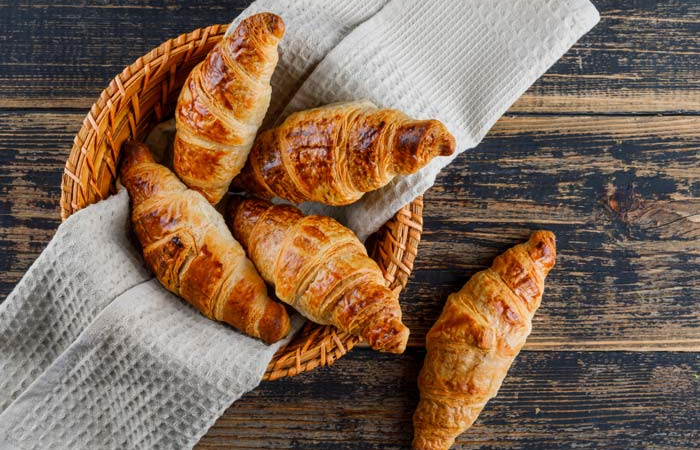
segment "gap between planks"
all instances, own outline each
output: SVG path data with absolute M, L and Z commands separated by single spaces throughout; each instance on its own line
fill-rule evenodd
M 544 95 L 525 93 L 515 102 L 505 114 L 527 115 L 528 113 L 566 116 L 571 115 L 580 115 L 603 116 L 609 115 L 624 116 L 646 116 L 650 114 L 695 116 L 700 113 L 700 91 L 690 91 L 682 94 L 661 92 L 652 94 L 627 90 L 624 96 L 614 96 L 604 92 L 599 96 L 553 95 Z M 89 98 L 81 97 L 54 97 L 41 99 L 22 97 L 12 97 L 0 98 L 0 110 L 31 109 L 49 113 L 53 111 L 70 109 L 87 111 L 97 99 L 99 92 Z M 570 78 L 577 78 L 575 74 Z
M 584 340 L 572 342 L 558 341 L 533 341 L 527 342 L 522 351 L 545 352 L 574 351 L 591 352 L 688 352 L 692 353 L 700 351 L 700 339 L 676 340 L 671 339 L 669 340 L 657 340 L 653 341 L 649 340 Z M 423 348 L 424 345 L 409 341 L 407 348 Z M 368 344 L 361 342 L 354 346 L 360 348 L 369 348 Z

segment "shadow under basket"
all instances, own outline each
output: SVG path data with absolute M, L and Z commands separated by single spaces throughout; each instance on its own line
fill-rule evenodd
M 131 139 L 142 141 L 151 129 L 173 113 L 179 92 L 188 74 L 195 65 L 202 61 L 211 48 L 222 39 L 228 25 L 213 25 L 180 36 L 164 43 L 138 59 L 113 79 L 87 114 L 82 127 L 76 136 L 62 176 L 61 195 L 61 215 L 63 220 L 79 209 L 106 198 L 116 192 L 117 165 L 122 142 Z M 368 252 L 379 265 L 389 287 L 397 292 L 404 288 L 412 270 L 422 230 L 422 198 L 419 197 L 402 209 L 367 241 Z M 328 366 L 353 348 L 359 339 L 331 326 L 323 326 L 307 322 L 291 342 L 277 352 L 267 368 L 264 379 L 271 380 L 294 375 L 323 366 Z

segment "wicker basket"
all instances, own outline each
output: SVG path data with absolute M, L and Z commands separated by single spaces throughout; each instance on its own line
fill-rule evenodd
M 113 79 L 92 107 L 76 137 L 63 174 L 61 190 L 61 215 L 64 220 L 75 211 L 105 198 L 114 193 L 119 150 L 123 141 L 133 138 L 141 141 L 154 126 L 172 114 L 181 87 L 188 73 L 224 35 L 227 25 L 213 25 L 169 40 L 134 62 Z M 418 198 L 403 208 L 367 242 L 370 253 L 380 266 L 390 287 L 398 292 L 404 287 L 411 272 L 422 230 L 422 199 Z M 317 367 L 330 365 L 353 347 L 359 340 L 332 327 L 308 323 L 287 346 L 279 350 L 267 368 L 265 379 L 271 380 L 300 373 Z

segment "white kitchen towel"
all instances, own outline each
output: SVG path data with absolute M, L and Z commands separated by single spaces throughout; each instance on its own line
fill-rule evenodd
M 70 345 L 93 319 L 119 294 L 152 277 L 144 267 L 140 254 L 128 239 L 128 195 L 125 190 L 117 195 L 73 215 L 60 226 L 49 244 L 0 307 L 0 413 L 4 410 L 14 399 Z
M 282 342 L 270 346 L 234 331 L 228 326 L 209 320 L 166 290 L 154 279 L 137 285 L 116 298 L 94 320 L 70 347 L 0 415 L 0 449 L 24 450 L 65 449 L 187 449 L 192 447 L 231 403 L 260 383 L 268 363 Z M 302 322 L 297 314 L 293 319 L 293 329 L 298 329 Z
M 50 244 L 0 308 L 0 449 L 190 448 L 228 404 L 260 382 L 264 369 L 276 348 L 245 337 L 225 325 L 208 321 L 149 278 L 126 233 L 127 195 L 123 193 L 76 214 L 61 227 Z M 280 47 L 281 59 L 273 80 L 274 101 L 266 120 L 271 124 L 291 111 L 337 100 L 369 98 L 380 106 L 401 108 L 418 118 L 434 117 L 443 120 L 457 137 L 460 151 L 474 146 L 511 103 L 599 19 L 596 11 L 587 0 L 547 1 L 473 0 L 469 1 L 365 0 L 354 2 L 335 0 L 261 0 L 242 13 L 242 17 L 264 9 L 281 14 L 288 28 Z M 450 158 L 444 158 L 416 177 L 406 177 L 336 213 L 364 237 L 432 183 L 439 169 Z
M 493 125 L 522 94 L 585 33 L 599 21 L 598 12 L 588 0 L 432 0 L 392 0 L 378 13 L 357 27 L 326 55 L 296 93 L 281 115 L 280 119 L 292 112 L 338 101 L 369 99 L 378 106 L 399 109 L 418 119 L 436 118 L 444 122 L 456 138 L 457 152 L 449 157 L 438 157 L 416 174 L 398 177 L 385 187 L 367 194 L 354 204 L 339 209 L 315 205 L 302 207 L 305 211 L 334 216 L 352 229 L 363 240 L 388 220 L 401 208 L 433 185 L 439 171 L 463 151 L 477 145 Z
M 279 60 L 271 81 L 272 89 L 271 102 L 262 128 L 269 126 L 278 120 L 282 111 L 307 77 L 331 50 L 358 25 L 371 17 L 387 4 L 388 0 L 355 0 L 349 1 L 333 0 L 259 0 L 252 4 L 239 16 L 233 20 L 227 31 L 229 35 L 243 19 L 257 13 L 268 11 L 276 13 L 284 19 L 286 32 L 279 44 Z
M 278 124 L 290 113 L 334 102 L 367 99 L 381 107 L 400 109 L 417 119 L 440 119 L 456 137 L 457 151 L 451 157 L 438 157 L 416 174 L 398 177 L 382 189 L 366 194 L 356 203 L 340 208 L 310 202 L 299 205 L 304 212 L 332 216 L 353 230 L 363 241 L 403 207 L 432 186 L 440 170 L 464 151 L 477 145 L 493 125 L 524 92 L 586 32 L 599 21 L 598 12 L 588 0 L 432 0 L 376 0 L 353 2 L 302 2 L 295 7 L 292 1 L 270 1 L 255 2 L 241 17 L 267 10 L 280 14 L 286 22 L 286 33 L 280 44 L 280 59 L 272 80 L 273 96 L 263 128 Z M 172 146 L 175 126 L 173 120 L 164 123 L 151 134 L 148 142 L 161 152 Z M 229 28 L 230 33 L 240 21 L 238 17 Z M 297 14 L 287 14 L 292 8 Z
M 303 322 L 298 314 L 292 317 L 292 332 L 288 338 L 271 346 L 237 332 L 230 327 L 207 319 L 151 278 L 128 232 L 129 197 L 125 189 L 112 197 L 78 212 L 60 226 L 55 236 L 0 308 L 0 450 L 59 449 L 190 449 L 231 403 L 259 384 L 270 360 L 279 347 L 288 341 Z

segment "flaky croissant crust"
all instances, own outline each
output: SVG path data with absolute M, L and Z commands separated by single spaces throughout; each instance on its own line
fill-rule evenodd
M 173 165 L 178 176 L 191 188 L 200 192 L 213 204 L 218 203 L 226 192 L 231 181 L 241 170 L 269 105 L 271 92 L 270 79 L 278 60 L 277 45 L 284 32 L 284 23 L 280 17 L 271 13 L 260 13 L 244 19 L 231 35 L 224 37 L 210 52 L 205 59 L 191 71 L 180 94 L 175 113 L 177 130 L 174 144 Z
M 319 324 L 332 324 L 340 329 L 362 337 L 375 349 L 397 353 L 404 352 L 409 332 L 401 321 L 401 312 L 398 299 L 386 286 L 382 272 L 374 261 L 367 256 L 366 249 L 352 232 L 331 218 L 319 216 L 305 216 L 291 205 L 274 205 L 262 200 L 235 198 L 229 201 L 226 220 L 234 235 L 244 247 L 265 280 L 274 285 L 277 297 L 292 306 L 306 317 Z
M 245 167 L 235 182 L 236 186 L 264 198 L 279 197 L 295 203 L 315 201 L 331 205 L 343 205 L 355 202 L 365 193 L 387 185 L 395 176 L 415 173 L 436 156 L 447 156 L 454 152 L 455 140 L 444 125 L 436 120 L 414 120 L 397 110 L 379 109 L 367 100 L 328 105 L 292 114 L 280 126 L 260 133 L 256 139 Z
M 135 232 L 143 248 L 144 259 L 157 278 L 167 289 L 186 300 L 206 316 L 229 324 L 268 343 L 274 342 L 285 336 L 290 331 L 290 321 L 284 306 L 267 297 L 267 288 L 240 246 L 233 238 L 220 214 L 197 192 L 187 189 L 169 169 L 155 162 L 148 148 L 143 144 L 126 143 L 122 149 L 121 181 L 128 190 L 132 201 L 131 221 Z
M 453 444 L 456 437 L 471 426 L 489 399 L 495 396 L 510 366 L 530 333 L 532 317 L 540 304 L 546 276 L 554 264 L 556 255 L 555 238 L 551 232 L 537 230 L 526 243 L 517 245 L 496 258 L 491 267 L 474 275 L 459 292 L 449 296 L 441 315 L 426 337 L 427 354 L 419 377 L 420 401 L 414 416 L 414 435 L 413 448 L 417 450 L 446 450 Z

